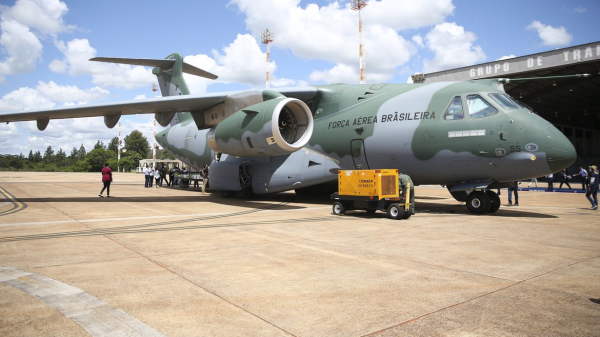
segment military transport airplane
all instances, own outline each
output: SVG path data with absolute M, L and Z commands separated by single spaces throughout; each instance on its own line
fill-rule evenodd
M 180 54 L 174 53 L 163 59 L 94 58 L 95 61 L 151 66 L 159 82 L 163 98 L 86 105 L 0 115 L 0 122 L 36 120 L 39 130 L 44 130 L 51 119 L 103 116 L 107 127 L 114 127 L 122 115 L 154 113 L 157 121 L 167 129 L 155 135 L 159 144 L 182 161 L 198 169 L 209 163 L 211 189 L 221 190 L 223 196 L 274 193 L 289 190 L 300 192 L 305 188 L 336 181 L 338 169 L 397 169 L 411 176 L 415 184 L 443 184 L 458 201 L 465 201 L 470 212 L 481 214 L 498 211 L 501 199 L 491 189 L 509 186 L 514 181 L 547 175 L 568 167 L 576 161 L 576 151 L 568 139 L 556 128 L 504 92 L 502 81 L 494 79 L 424 84 L 377 84 L 305 86 L 300 87 L 191 95 L 183 78 L 183 72 L 213 79 L 217 76 L 185 63 Z

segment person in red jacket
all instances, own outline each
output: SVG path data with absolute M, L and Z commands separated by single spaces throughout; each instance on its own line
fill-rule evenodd
M 101 197 L 103 197 L 102 193 L 103 193 L 106 188 L 107 192 L 107 197 L 110 197 L 110 185 L 112 181 L 112 172 L 110 168 L 108 163 L 105 163 L 105 165 L 102 169 L 102 181 L 104 185 L 99 195 Z

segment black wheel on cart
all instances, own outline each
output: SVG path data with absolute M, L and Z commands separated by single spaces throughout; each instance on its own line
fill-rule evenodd
M 387 210 L 387 214 L 390 219 L 398 220 L 403 218 L 405 213 L 403 208 L 397 203 L 392 203 L 388 208 Z
M 336 201 L 333 205 L 332 211 L 333 209 L 333 214 L 336 215 L 340 216 L 345 214 L 346 209 L 343 203 L 338 201 Z

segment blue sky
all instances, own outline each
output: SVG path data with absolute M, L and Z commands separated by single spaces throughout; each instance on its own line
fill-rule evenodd
M 358 83 L 358 14 L 348 9 L 349 1 L 249 0 L 212 1 L 105 0 L 101 1 L 47 0 L 0 0 L 0 113 L 47 108 L 68 105 L 152 97 L 151 85 L 155 81 L 148 68 L 87 62 L 91 56 L 162 58 L 173 52 L 181 52 L 186 61 L 220 76 L 217 81 L 186 77 L 192 93 L 214 92 L 264 87 L 265 65 L 265 46 L 260 43 L 260 30 L 268 28 L 276 35 L 271 50 L 272 87 L 343 82 Z M 430 72 L 492 61 L 505 57 L 526 55 L 600 40 L 600 1 L 508 0 L 498 2 L 467 0 L 371 0 L 363 12 L 365 36 L 367 83 L 392 82 L 403 83 L 415 72 Z M 107 129 L 100 118 L 89 119 L 52 121 L 46 131 L 40 133 L 33 122 L 0 125 L 0 154 L 27 154 L 30 149 L 44 151 L 48 145 L 69 152 L 83 143 L 89 150 L 99 138 L 105 142 L 118 135 L 118 129 Z M 122 117 L 123 135 L 136 128 L 152 140 L 153 116 Z

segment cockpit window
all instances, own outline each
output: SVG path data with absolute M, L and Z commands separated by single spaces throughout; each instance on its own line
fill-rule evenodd
M 479 95 L 475 94 L 467 96 L 467 104 L 470 118 L 482 118 L 492 116 L 497 114 L 498 110 L 491 105 L 486 101 Z
M 463 119 L 464 115 L 461 97 L 459 96 L 455 96 L 457 97 L 454 97 L 450 105 L 446 111 L 444 115 L 444 120 L 456 120 Z
M 509 96 L 505 94 L 495 93 L 491 93 L 487 95 L 490 97 L 503 108 L 507 110 L 510 110 L 519 109 L 523 107 L 515 101 Z

